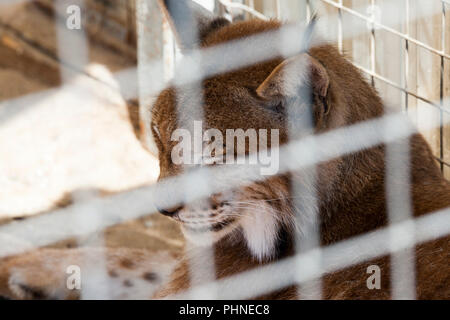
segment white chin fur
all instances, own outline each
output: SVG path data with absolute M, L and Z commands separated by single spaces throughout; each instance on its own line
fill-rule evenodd
M 250 251 L 254 257 L 261 261 L 265 259 L 273 257 L 275 250 L 275 246 L 278 233 L 278 222 L 272 208 L 269 205 L 261 204 L 261 210 L 253 210 L 250 212 L 246 212 L 240 221 L 247 244 Z

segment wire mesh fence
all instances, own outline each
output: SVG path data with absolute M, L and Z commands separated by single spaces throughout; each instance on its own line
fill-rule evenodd
M 131 98 L 139 98 L 142 139 L 148 150 L 158 153 L 152 135 L 152 107 L 159 92 L 169 86 L 174 86 L 179 102 L 195 96 L 190 113 L 181 104 L 176 107 L 178 120 L 203 117 L 202 80 L 279 56 L 289 57 L 321 44 L 334 41 L 342 53 L 346 53 L 379 91 L 387 104 L 395 106 L 398 112 L 321 134 L 297 139 L 293 133 L 290 143 L 279 148 L 279 173 L 304 169 L 308 174 L 310 184 L 315 185 L 315 168 L 319 163 L 386 143 L 387 197 L 388 224 L 385 228 L 325 247 L 320 246 L 317 209 L 312 209 L 309 228 L 296 243 L 296 253 L 292 257 L 226 278 L 215 281 L 214 253 L 205 251 L 206 261 L 201 269 L 191 268 L 192 278 L 198 273 L 207 278 L 206 284 L 193 281 L 190 289 L 175 298 L 221 298 L 244 299 L 262 295 L 295 284 L 300 285 L 301 294 L 318 299 L 322 298 L 320 280 L 324 275 L 387 254 L 392 254 L 392 298 L 416 298 L 413 256 L 414 246 L 450 234 L 450 210 L 444 210 L 414 220 L 410 191 L 398 187 L 410 183 L 410 157 L 408 144 L 410 136 L 418 132 L 423 133 L 431 146 L 444 174 L 449 174 L 448 163 L 448 114 L 450 110 L 449 43 L 447 1 L 367 1 L 328 0 L 306 1 L 222 1 L 202 1 L 210 10 L 234 20 L 279 18 L 294 22 L 279 29 L 206 48 L 192 46 L 188 52 L 181 52 L 176 45 L 167 20 L 162 15 L 157 1 L 136 1 L 136 13 L 138 66 L 112 75 L 120 85 L 120 89 L 94 74 L 83 71 L 84 76 L 112 91 Z M 70 237 L 76 237 L 100 231 L 109 226 L 157 211 L 159 204 L 169 207 L 201 200 L 242 185 L 243 181 L 259 181 L 265 178 L 259 174 L 260 167 L 245 166 L 237 167 L 220 167 L 186 168 L 184 173 L 149 186 L 101 198 L 94 197 L 44 215 L 0 226 L 0 257 L 16 254 Z M 48 97 L 60 90 L 80 92 L 79 101 L 98 98 L 95 93 L 73 82 L 74 70 L 86 70 L 87 34 L 69 32 L 64 24 L 57 26 L 58 56 L 61 61 L 72 61 L 71 65 L 61 76 L 64 87 L 43 94 Z M 2 123 L 20 115 L 21 110 L 32 108 L 35 96 L 20 98 L 0 103 L 0 119 Z M 318 27 L 326 38 L 307 43 L 307 24 L 316 12 L 320 15 Z M 316 208 L 317 194 L 302 195 L 294 180 L 293 187 L 302 199 L 309 199 L 308 204 L 302 203 L 296 207 Z M 98 255 L 90 270 L 102 279 L 106 273 L 105 262 Z M 83 292 L 83 296 L 108 298 L 108 291 Z M 58 1 L 62 12 L 74 1 Z M 409 124 L 402 115 L 408 113 L 419 130 Z M 185 30 L 195 30 L 192 23 L 189 18 Z M 196 33 L 190 41 L 197 44 Z M 129 83 L 138 78 L 136 87 Z M 82 7 L 84 1 L 78 1 L 75 5 Z

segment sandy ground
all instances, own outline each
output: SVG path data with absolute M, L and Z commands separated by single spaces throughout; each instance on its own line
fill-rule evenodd
M 63 196 L 80 189 L 97 189 L 116 192 L 154 183 L 159 173 L 158 160 L 143 149 L 133 132 L 126 105 L 111 74 L 116 71 L 135 66 L 135 62 L 91 39 L 89 47 L 91 64 L 88 71 L 97 75 L 111 86 L 106 86 L 84 76 L 72 79 L 71 83 L 62 86 L 59 82 L 58 64 L 44 54 L 23 51 L 23 43 L 14 39 L 8 30 L 0 29 L 0 219 L 4 223 L 12 219 L 17 219 L 50 211 Z M 127 247 L 148 249 L 156 254 L 167 253 L 172 258 L 178 255 L 184 244 L 183 238 L 175 224 L 163 216 L 149 212 L 149 216 L 109 228 L 102 235 L 96 234 L 78 240 L 68 239 L 51 246 L 62 247 L 97 244 L 99 236 L 104 236 L 104 243 L 109 247 Z M 56 50 L 54 24 L 49 16 L 29 3 L 10 7 L 0 13 L 0 23 L 7 22 L 35 43 L 51 52 Z

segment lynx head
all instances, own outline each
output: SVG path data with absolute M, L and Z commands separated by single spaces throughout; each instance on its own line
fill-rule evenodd
M 193 131 L 195 121 L 202 121 L 202 134 L 211 129 L 223 135 L 222 148 L 216 148 L 214 152 L 221 157 L 248 155 L 253 150 L 249 130 L 254 130 L 259 136 L 264 128 L 270 134 L 267 138 L 269 148 L 274 141 L 272 135 L 277 132 L 280 147 L 290 139 L 335 128 L 353 120 L 345 109 L 333 69 L 328 66 L 330 60 L 337 60 L 338 68 L 345 68 L 347 63 L 332 46 L 326 45 L 288 57 L 273 57 L 267 60 L 208 77 L 199 84 L 199 90 L 195 90 L 195 85 L 173 86 L 160 94 L 152 110 L 152 131 L 159 150 L 160 168 L 160 180 L 186 172 L 186 166 L 174 163 L 174 150 L 179 144 L 178 139 L 173 140 L 174 132 L 181 128 Z M 209 245 L 221 239 L 245 239 L 250 253 L 257 259 L 270 259 L 276 255 L 277 240 L 281 231 L 294 228 L 295 210 L 299 217 L 300 231 L 302 223 L 308 223 L 309 212 L 317 205 L 310 201 L 311 193 L 318 191 L 326 196 L 327 188 L 332 185 L 339 163 L 338 159 L 317 170 L 319 176 L 325 176 L 328 182 L 325 187 L 316 188 L 317 184 L 310 181 L 308 171 L 294 173 L 301 176 L 300 185 L 304 199 L 296 199 L 296 211 L 291 197 L 292 173 L 274 174 L 256 182 L 243 181 L 240 186 L 229 191 L 212 195 L 207 199 L 193 203 L 185 203 L 173 208 L 159 208 L 162 213 L 179 221 L 186 238 L 200 245 Z M 279 29 L 282 25 L 278 22 L 254 20 L 232 23 L 222 18 L 217 18 L 186 1 L 160 1 L 175 31 L 180 45 L 187 54 L 195 47 L 205 50 Z M 236 138 L 226 135 L 229 129 L 248 133 L 242 149 L 227 143 Z M 188 27 L 189 23 L 195 23 L 199 29 L 195 33 Z M 234 55 L 238 56 L 243 53 L 237 49 Z M 219 59 L 214 63 L 223 64 L 223 60 Z M 267 47 L 278 44 L 265 43 Z M 195 184 L 187 187 L 195 190 Z M 256 144 L 262 143 L 258 136 Z M 293 41 L 302 41 L 300 36 Z M 190 5 L 193 10 L 187 10 Z

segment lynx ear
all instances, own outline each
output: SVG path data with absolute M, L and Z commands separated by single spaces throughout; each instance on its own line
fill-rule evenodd
M 319 98 L 326 98 L 329 86 L 329 76 L 324 66 L 314 58 L 305 53 L 286 60 L 276 67 L 275 69 L 262 84 L 258 87 L 257 91 L 258 95 L 266 99 L 283 98 L 290 98 L 297 97 L 300 93 L 302 88 L 309 87 Z
M 193 49 L 202 42 L 205 37 L 210 33 L 228 24 L 230 22 L 224 18 L 218 17 L 214 15 L 200 5 L 190 0 L 158 0 L 164 14 L 168 20 L 176 37 L 177 42 L 182 50 L 188 50 Z

